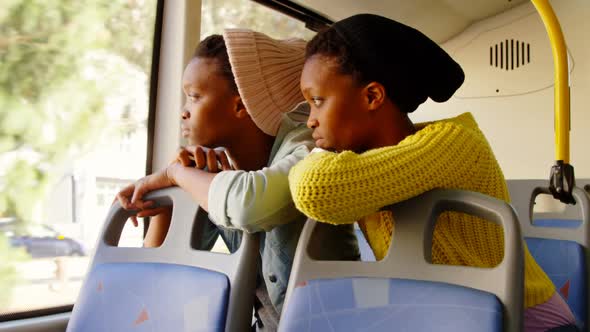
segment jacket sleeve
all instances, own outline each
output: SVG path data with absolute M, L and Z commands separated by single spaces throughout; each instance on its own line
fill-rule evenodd
M 478 164 L 478 159 L 482 153 L 491 153 L 488 143 L 478 129 L 472 130 L 452 122 L 447 122 L 428 126 L 394 146 L 390 146 L 372 150 L 359 154 L 349 151 L 338 153 L 325 152 L 311 154 L 291 169 L 289 177 L 291 192 L 297 208 L 309 217 L 324 222 L 335 224 L 353 223 L 361 218 L 377 211 L 382 207 L 403 201 L 435 188 L 450 188 L 455 187 L 457 177 L 468 176 Z
M 290 222 L 297 217 L 301 217 L 301 213 L 295 208 L 289 189 L 288 175 L 291 168 L 308 154 L 313 143 L 308 132 L 304 131 L 299 137 L 291 138 L 290 144 L 294 144 L 294 148 L 284 154 L 269 167 L 256 171 L 227 171 L 219 173 L 214 179 L 210 187 L 208 196 L 209 208 L 209 218 L 218 225 L 229 228 L 236 228 L 248 232 L 269 231 L 276 226 Z

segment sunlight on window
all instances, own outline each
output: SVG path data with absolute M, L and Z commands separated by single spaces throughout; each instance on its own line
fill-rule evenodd
M 100 230 L 117 190 L 145 174 L 150 71 L 156 8 L 156 0 L 42 1 L 8 0 L 0 12 L 0 171 L 0 314 L 72 304 L 75 300 L 83 279 Z M 130 244 L 141 243 L 143 229 L 137 228 L 123 235 L 123 240 Z
M 150 72 L 157 0 L 38 1 L 8 0 L 0 11 L 0 174 L 0 308 L 0 315 L 72 304 L 77 296 L 105 218 L 116 194 L 121 188 L 145 175 Z M 203 0 L 202 35 L 222 32 L 225 27 L 239 27 L 257 30 L 276 38 L 310 38 L 315 34 L 298 21 L 248 0 Z M 142 245 L 144 229 L 126 223 L 120 242 L 121 246 L 138 247 Z M 215 251 L 227 252 L 222 243 L 216 243 Z

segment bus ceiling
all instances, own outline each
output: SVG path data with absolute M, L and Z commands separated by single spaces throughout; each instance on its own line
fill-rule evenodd
M 370 13 L 385 16 L 416 28 L 438 43 L 441 44 L 462 32 L 473 23 L 496 15 L 527 2 L 527 0 L 506 0 L 500 1 L 478 0 L 426 0 L 422 1 L 394 0 L 383 1 L 379 0 L 296 0 L 292 1 L 282 0 L 253 0 L 270 6 L 270 3 L 287 7 L 293 6 L 307 11 L 321 17 L 327 21 L 336 21 L 358 13 Z

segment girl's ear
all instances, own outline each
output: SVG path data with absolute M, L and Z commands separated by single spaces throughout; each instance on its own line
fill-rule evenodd
M 236 96 L 235 99 L 235 114 L 237 118 L 242 119 L 246 117 L 249 117 L 249 115 L 243 102 L 240 96 Z
M 385 101 L 386 96 L 386 92 L 384 86 L 377 82 L 371 82 L 365 86 L 365 90 L 368 109 L 370 111 L 375 110 L 381 107 L 381 106 Z

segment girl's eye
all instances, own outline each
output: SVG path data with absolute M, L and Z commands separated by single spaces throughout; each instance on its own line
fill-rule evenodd
M 188 98 L 191 102 L 198 102 L 196 101 L 200 98 L 199 97 L 198 95 L 189 95 Z
M 312 97 L 311 99 L 314 105 L 314 106 L 319 107 L 321 104 L 323 100 L 322 98 L 318 97 Z

